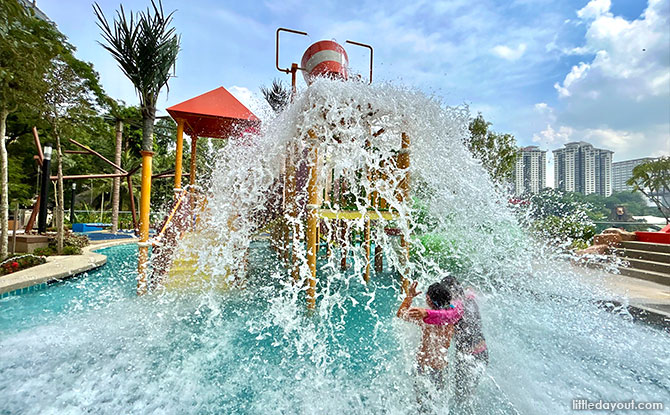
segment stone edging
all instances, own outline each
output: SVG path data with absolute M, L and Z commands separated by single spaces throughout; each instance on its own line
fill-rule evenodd
M 136 239 L 122 239 L 90 245 L 82 249 L 82 255 L 54 256 L 47 257 L 46 263 L 7 275 L 0 277 L 0 296 L 3 296 L 27 292 L 30 287 L 47 283 L 53 281 L 63 280 L 84 272 L 98 268 L 105 264 L 107 260 L 106 256 L 92 251 L 112 246 L 132 243 L 136 243 Z

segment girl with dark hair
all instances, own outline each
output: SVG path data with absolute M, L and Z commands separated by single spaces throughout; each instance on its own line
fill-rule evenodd
M 415 280 L 408 289 L 406 297 L 400 306 L 397 312 L 398 317 L 417 324 L 422 328 L 422 343 L 417 355 L 419 373 L 427 375 L 439 390 L 445 386 L 445 376 L 444 371 L 447 366 L 447 353 L 454 330 L 452 325 L 445 324 L 437 325 L 429 325 L 424 323 L 422 319 L 411 316 L 408 312 L 414 298 L 422 293 L 416 291 L 417 283 Z M 451 294 L 445 285 L 439 283 L 435 283 L 428 287 L 426 295 L 426 303 L 432 310 L 441 310 L 451 307 Z
M 487 345 L 482 330 L 482 324 L 480 312 L 473 291 L 465 292 L 456 278 L 447 275 L 440 283 L 454 295 L 453 309 L 436 310 L 416 308 L 410 308 L 407 313 L 414 318 L 420 318 L 428 325 L 455 325 L 454 343 L 456 350 L 456 356 L 454 364 L 454 376 L 455 396 L 457 403 L 463 403 L 468 401 L 474 392 L 488 364 L 489 359 Z

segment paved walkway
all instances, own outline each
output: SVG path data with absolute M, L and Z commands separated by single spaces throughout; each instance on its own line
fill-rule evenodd
M 0 295 L 24 289 L 56 280 L 62 280 L 73 276 L 99 267 L 105 264 L 107 259 L 105 255 L 103 255 L 92 251 L 110 246 L 123 244 L 134 243 L 137 239 L 122 239 L 124 240 L 104 241 L 96 241 L 84 248 L 82 255 L 54 256 L 49 256 L 46 263 L 20 271 L 0 277 Z
M 602 288 L 611 293 L 613 298 L 627 298 L 629 303 L 629 310 L 637 317 L 670 327 L 670 286 L 660 284 L 640 279 L 622 275 L 613 274 L 598 270 L 586 269 L 579 273 L 585 276 L 585 281 Z

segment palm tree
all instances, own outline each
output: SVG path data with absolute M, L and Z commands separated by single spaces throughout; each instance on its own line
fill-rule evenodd
M 272 81 L 272 86 L 269 88 L 261 85 L 260 89 L 266 100 L 272 108 L 274 112 L 279 113 L 289 104 L 290 100 L 291 92 L 280 80 L 276 79 Z
M 148 253 L 149 213 L 149 204 L 151 188 L 151 161 L 153 146 L 153 134 L 157 100 L 162 88 L 167 85 L 179 51 L 179 37 L 171 26 L 173 13 L 165 14 L 160 0 L 156 3 L 152 0 L 152 7 L 143 12 L 130 13 L 127 17 L 122 5 L 111 27 L 97 2 L 93 6 L 105 43 L 100 43 L 115 59 L 124 73 L 133 84 L 140 98 L 140 106 L 143 122 L 143 135 L 142 150 L 143 158 L 142 199 L 144 203 L 140 208 L 140 247 L 140 259 L 138 281 L 138 294 L 146 292 L 146 261 Z
M 111 53 L 124 73 L 133 84 L 140 98 L 140 104 L 143 120 L 143 151 L 152 151 L 153 143 L 153 126 L 155 118 L 156 104 L 161 89 L 168 84 L 171 74 L 171 70 L 174 66 L 179 49 L 179 38 L 174 28 L 170 26 L 174 12 L 165 16 L 160 0 L 158 5 L 152 0 L 153 12 L 149 9 L 144 12 L 130 13 L 127 18 L 122 5 L 113 23 L 113 27 L 110 26 L 99 5 L 95 3 L 94 8 L 105 43 L 100 44 Z

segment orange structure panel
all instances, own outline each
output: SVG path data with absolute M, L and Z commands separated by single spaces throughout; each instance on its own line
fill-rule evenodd
M 168 108 L 168 112 L 174 120 L 184 119 L 184 131 L 190 136 L 227 139 L 239 135 L 245 131 L 253 130 L 260 126 L 260 120 L 247 108 L 223 87 L 220 87 Z

